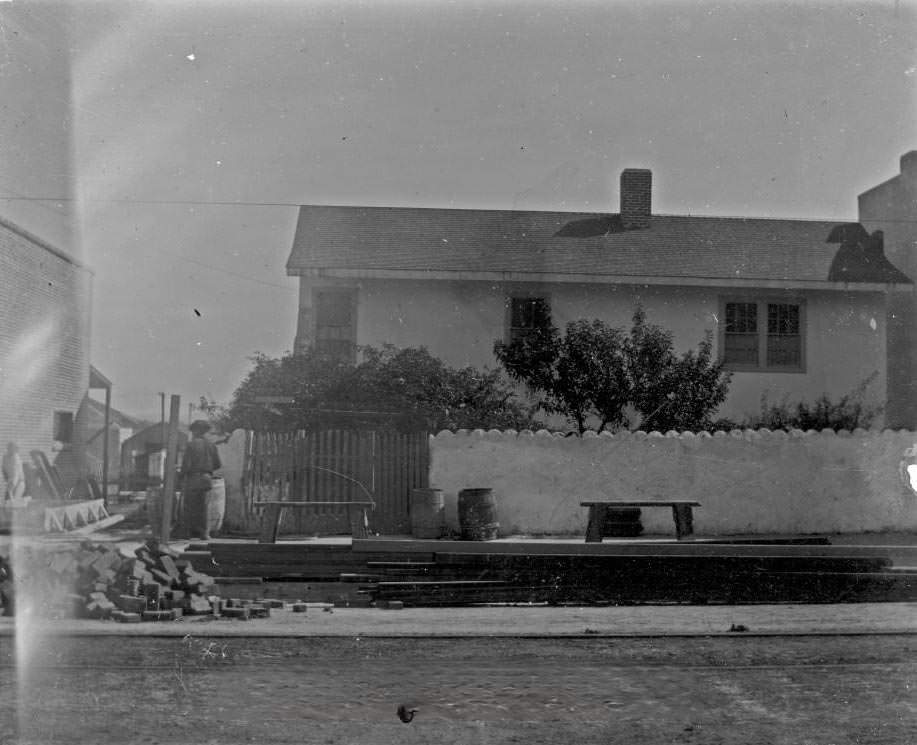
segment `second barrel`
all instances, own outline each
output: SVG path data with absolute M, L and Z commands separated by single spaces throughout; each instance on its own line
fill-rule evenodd
M 462 540 L 484 541 L 497 539 L 499 526 L 497 519 L 497 510 L 496 501 L 491 488 L 470 488 L 461 490 L 458 495 L 458 515 Z

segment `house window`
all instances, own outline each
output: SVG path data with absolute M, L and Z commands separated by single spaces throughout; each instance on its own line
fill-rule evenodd
M 509 341 L 513 342 L 525 336 L 538 329 L 543 329 L 550 325 L 550 309 L 547 299 L 540 297 L 510 297 L 509 302 Z
M 53 438 L 54 440 L 64 444 L 69 444 L 73 442 L 74 417 L 72 412 L 56 411 L 54 413 Z
M 355 361 L 356 329 L 355 295 L 349 291 L 323 291 L 316 294 L 315 315 L 316 322 L 315 347 L 317 351 L 328 354 L 342 361 Z
M 724 363 L 733 370 L 803 371 L 804 366 L 803 343 L 803 305 L 797 302 L 729 301 L 724 304 L 724 325 L 722 355 Z

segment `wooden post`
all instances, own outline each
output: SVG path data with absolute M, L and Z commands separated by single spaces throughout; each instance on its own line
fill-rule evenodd
M 103 452 L 103 466 L 101 482 L 103 504 L 107 508 L 108 504 L 109 460 L 109 443 L 111 432 L 111 387 L 109 384 L 105 389 L 104 429 Z
M 175 470 L 177 454 L 178 436 L 178 430 L 180 415 L 180 396 L 172 394 L 170 400 L 170 414 L 166 455 L 164 469 L 162 504 L 162 517 L 159 541 L 164 544 L 169 541 L 172 521 L 174 490 L 175 492 Z

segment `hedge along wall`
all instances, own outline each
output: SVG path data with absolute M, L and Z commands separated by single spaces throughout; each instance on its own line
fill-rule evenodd
M 456 504 L 459 490 L 466 488 L 493 488 L 502 534 L 584 534 L 587 512 L 578 502 L 591 499 L 690 499 L 702 503 L 694 512 L 695 533 L 702 535 L 828 533 L 917 530 L 917 497 L 908 489 L 899 472 L 905 450 L 917 444 L 917 433 L 899 431 L 794 431 L 740 430 L 703 435 L 668 433 L 587 434 L 581 438 L 555 435 L 548 432 L 478 431 L 441 432 L 431 438 L 431 486 L 444 490 L 447 521 L 453 528 L 458 526 Z M 670 509 L 644 508 L 642 519 L 646 534 L 675 534 Z

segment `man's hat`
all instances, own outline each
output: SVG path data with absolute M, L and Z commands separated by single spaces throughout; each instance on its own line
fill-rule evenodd
M 196 434 L 198 433 L 202 434 L 208 432 L 211 428 L 210 423 L 205 420 L 195 420 L 190 426 L 189 428 L 191 432 Z

